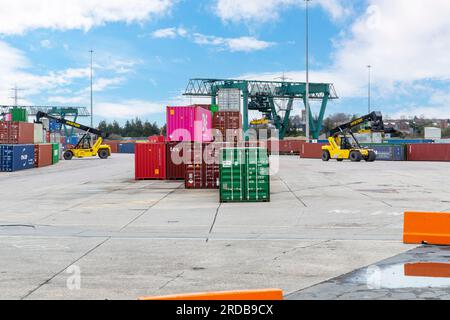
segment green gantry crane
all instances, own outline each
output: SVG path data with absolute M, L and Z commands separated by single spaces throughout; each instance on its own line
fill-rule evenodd
M 289 125 L 289 119 L 293 106 L 294 100 L 299 99 L 303 100 L 304 105 L 309 109 L 309 118 L 311 135 L 313 139 L 318 139 L 321 129 L 328 101 L 334 99 L 338 99 L 335 89 L 333 84 L 319 83 L 310 83 L 309 88 L 309 100 L 321 101 L 321 106 L 319 114 L 316 120 L 313 116 L 309 104 L 307 107 L 306 96 L 306 83 L 298 82 L 271 81 L 218 79 L 190 79 L 184 95 L 186 96 L 201 97 L 211 97 L 211 103 L 216 105 L 218 93 L 222 89 L 236 89 L 240 90 L 243 101 L 243 128 L 246 132 L 249 126 L 248 115 L 248 110 L 253 110 L 261 112 L 266 118 L 272 122 L 279 131 L 280 139 L 284 139 L 286 131 Z M 286 109 L 277 110 L 275 100 L 288 100 Z

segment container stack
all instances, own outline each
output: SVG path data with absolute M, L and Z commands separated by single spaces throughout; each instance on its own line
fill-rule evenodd
M 238 108 L 234 109 L 227 105 L 226 111 L 215 105 L 194 105 L 190 106 L 167 107 L 167 127 L 166 136 L 156 136 L 148 138 L 148 142 L 136 143 L 135 152 L 135 180 L 184 180 L 186 189 L 220 189 L 220 201 L 225 202 L 247 202 L 270 201 L 270 190 L 269 161 L 267 149 L 248 146 L 242 142 L 242 118 Z M 234 162 L 230 156 L 237 156 Z M 243 146 L 237 148 L 238 143 Z
M 48 166 L 59 162 L 59 151 L 60 149 L 59 142 L 52 144 L 49 140 L 48 128 L 41 124 L 27 123 L 28 117 L 26 110 L 21 108 L 12 108 L 9 116 L 0 122 L 0 171 L 5 172 L 11 172 L 38 167 Z M 11 121 L 6 121 L 8 119 Z

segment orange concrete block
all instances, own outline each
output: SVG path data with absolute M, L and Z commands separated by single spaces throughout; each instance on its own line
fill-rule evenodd
M 251 301 L 266 300 L 270 300 L 274 301 L 283 299 L 283 293 L 281 289 L 264 289 L 260 290 L 251 290 L 235 291 L 213 292 L 197 293 L 174 295 L 166 296 L 144 297 L 137 299 L 146 301 L 153 300 L 179 300 L 194 301 L 199 300 L 210 301 L 214 300 L 231 301 L 240 301 L 244 300 Z
M 450 245 L 450 213 L 417 212 L 405 212 L 404 219 L 404 243 L 409 244 L 418 244 L 425 243 L 435 245 Z

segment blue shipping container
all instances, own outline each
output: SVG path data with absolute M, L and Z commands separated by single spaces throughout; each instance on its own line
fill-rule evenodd
M 123 143 L 118 145 L 118 153 L 134 154 L 135 152 L 135 143 Z
M 0 145 L 0 171 L 6 172 L 10 172 L 27 169 L 34 168 L 35 156 L 35 145 Z
M 433 143 L 434 141 L 434 140 L 416 139 L 409 139 L 405 140 L 399 139 L 389 139 L 385 141 L 385 143 L 390 144 L 416 144 L 429 143 Z
M 406 146 L 404 145 L 366 145 L 370 148 L 374 150 L 377 155 L 376 161 L 406 161 Z
M 75 145 L 77 145 L 79 140 L 77 136 L 69 136 L 71 137 L 66 137 L 66 144 Z
M 54 132 L 59 132 L 61 129 L 61 124 L 55 120 L 51 119 L 50 118 L 49 125 L 49 131 L 53 133 Z

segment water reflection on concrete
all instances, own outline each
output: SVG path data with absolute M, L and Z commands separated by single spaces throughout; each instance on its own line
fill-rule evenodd
M 343 299 L 347 300 L 352 299 L 450 299 L 450 247 L 423 246 L 397 256 L 358 270 L 312 287 L 288 295 L 286 299 Z

